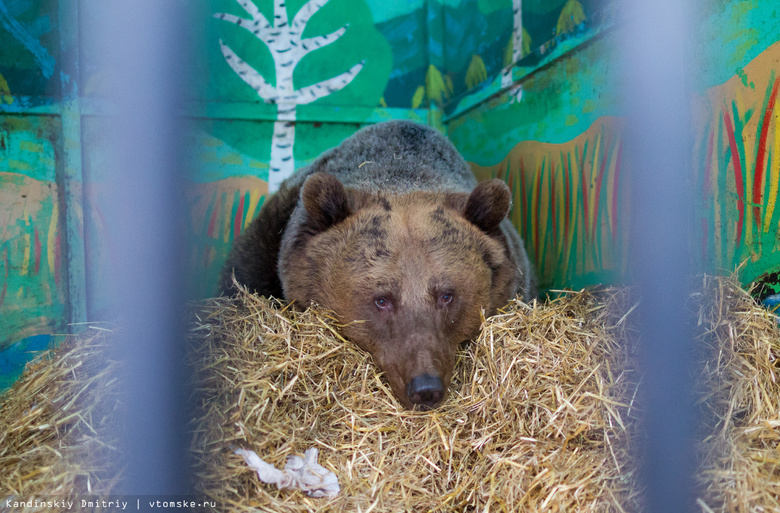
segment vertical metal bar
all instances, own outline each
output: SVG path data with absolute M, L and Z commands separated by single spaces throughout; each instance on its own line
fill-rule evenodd
M 82 166 L 81 109 L 78 85 L 79 79 L 79 71 L 78 2 L 63 2 L 58 5 L 58 14 L 60 41 L 61 128 L 62 132 L 62 171 L 58 177 L 60 201 L 65 237 L 65 265 L 67 281 L 68 313 L 68 323 L 78 323 L 87 321 L 86 293 L 85 242 L 83 216 L 83 198 L 84 194 Z
M 182 153 L 180 105 L 185 96 L 186 57 L 184 48 L 188 3 L 184 0 L 123 0 L 88 4 L 98 11 L 97 26 L 102 66 L 110 88 L 108 105 L 117 112 L 110 119 L 110 198 L 105 214 L 108 236 L 113 246 L 111 253 L 116 256 L 111 302 L 120 323 L 117 341 L 125 369 L 127 420 L 124 432 L 125 479 L 120 491 L 134 495 L 169 495 L 187 493 L 186 437 L 187 397 L 183 339 L 180 327 L 183 300 L 181 242 L 183 226 L 181 202 L 180 163 L 184 161 Z
M 691 143 L 686 75 L 690 65 L 686 35 L 690 28 L 687 15 L 688 3 L 684 0 L 638 0 L 627 3 L 626 22 L 620 43 L 624 73 L 624 95 L 628 121 L 626 156 L 631 173 L 633 205 L 631 265 L 641 302 L 639 314 L 645 412 L 643 422 L 646 441 L 642 455 L 642 474 L 647 492 L 647 511 L 665 513 L 692 511 L 694 506 L 693 479 L 695 456 L 692 382 L 690 377 L 691 339 L 685 305 L 691 273 L 689 247 L 689 194 L 687 187 L 691 173 L 690 156 Z

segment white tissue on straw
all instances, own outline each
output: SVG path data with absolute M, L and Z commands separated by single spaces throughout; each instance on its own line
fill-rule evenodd
M 318 449 L 310 448 L 304 452 L 304 458 L 297 456 L 288 456 L 284 470 L 280 471 L 260 458 L 253 450 L 236 449 L 234 453 L 241 456 L 249 467 L 257 472 L 259 479 L 265 483 L 276 484 L 279 489 L 286 488 L 297 488 L 302 490 L 312 497 L 336 496 L 340 490 L 337 476 L 317 463 Z

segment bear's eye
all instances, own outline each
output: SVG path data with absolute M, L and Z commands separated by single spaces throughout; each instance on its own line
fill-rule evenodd
M 447 306 L 451 304 L 454 298 L 454 294 L 451 292 L 445 292 L 439 296 L 438 301 L 439 306 Z
M 376 297 L 374 301 L 377 308 L 381 310 L 387 310 L 391 308 L 392 304 L 390 300 L 387 297 L 383 296 L 378 296 L 380 297 Z

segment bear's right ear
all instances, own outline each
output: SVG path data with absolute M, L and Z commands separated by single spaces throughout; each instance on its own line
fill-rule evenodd
M 323 172 L 317 172 L 308 177 L 304 183 L 301 193 L 304 208 L 307 214 L 309 226 L 318 232 L 322 231 L 344 220 L 350 213 L 346 191 L 342 183 L 333 175 Z
M 479 183 L 470 194 L 463 212 L 464 217 L 485 232 L 490 233 L 495 230 L 507 215 L 511 206 L 511 193 L 507 185 L 499 179 L 493 179 Z

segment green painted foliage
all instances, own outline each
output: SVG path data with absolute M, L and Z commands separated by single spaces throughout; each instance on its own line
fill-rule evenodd
M 425 98 L 425 86 L 419 86 L 416 90 L 413 96 L 411 103 L 412 108 L 416 109 L 421 107 Z
M 375 28 L 371 14 L 365 2 L 361 0 L 330 0 L 320 11 L 312 17 L 304 32 L 304 37 L 310 37 L 322 34 L 329 34 L 348 24 L 347 29 L 343 36 L 335 42 L 307 55 L 295 70 L 294 79 L 295 87 L 298 88 L 331 78 L 347 70 L 355 64 L 365 62 L 363 68 L 349 86 L 319 100 L 318 104 L 378 107 L 392 69 L 392 56 L 389 44 Z
M 531 50 L 532 38 L 524 26 L 523 30 L 521 54 L 520 53 L 521 58 L 530 53 Z M 504 50 L 504 59 L 503 57 L 504 66 L 508 66 L 514 64 L 513 59 L 514 48 L 513 43 L 513 39 L 511 36 Z
M 392 57 L 389 45 L 376 29 L 369 9 L 364 0 L 329 0 L 314 14 L 304 28 L 303 37 L 308 38 L 332 33 L 346 25 L 346 32 L 335 41 L 306 55 L 294 69 L 294 87 L 298 89 L 331 78 L 364 61 L 364 67 L 349 86 L 319 100 L 318 104 L 377 106 L 392 69 Z M 207 49 L 207 66 L 210 71 L 210 80 L 201 82 L 202 94 L 210 99 L 226 101 L 259 101 L 257 94 L 228 67 L 217 43 L 222 40 L 271 84 L 275 84 L 274 61 L 266 45 L 249 31 L 228 22 L 211 17 L 217 13 L 226 13 L 246 18 L 250 18 L 235 0 L 213 0 L 202 42 Z M 256 6 L 267 19 L 273 19 L 273 2 L 256 0 Z M 287 2 L 288 16 L 291 20 L 305 2 L 301 0 Z
M 379 105 L 392 68 L 392 57 L 389 44 L 375 28 L 370 10 L 363 0 L 329 0 L 310 18 L 303 31 L 303 37 L 308 38 L 330 34 L 346 26 L 344 34 L 333 42 L 309 53 L 303 57 L 293 71 L 293 85 L 298 89 L 329 79 L 346 71 L 356 64 L 364 62 L 362 69 L 347 86 L 308 105 L 298 105 L 298 119 L 306 119 L 306 109 L 325 105 L 375 108 Z M 273 56 L 264 43 L 250 32 L 226 21 L 210 17 L 204 42 L 207 47 L 207 64 L 211 79 L 203 82 L 202 96 L 222 102 L 262 102 L 255 91 L 244 82 L 227 64 L 219 48 L 220 39 L 270 83 L 275 84 Z M 231 147 L 256 159 L 267 161 L 270 156 L 269 142 L 276 106 L 268 103 L 268 122 L 212 122 L 205 125 L 208 133 L 223 141 Z M 321 138 L 296 138 L 296 151 L 308 155 L 318 154 L 331 146 Z M 233 0 L 216 0 L 211 3 L 211 15 L 224 12 L 245 18 L 249 15 Z M 267 19 L 273 19 L 273 2 L 257 0 L 256 5 Z M 301 0 L 287 2 L 288 17 L 292 19 L 305 2 Z
M 586 16 L 582 6 L 577 0 L 569 0 L 564 6 L 560 14 L 556 27 L 556 34 L 563 34 L 571 31 L 586 19 Z
M 696 34 L 699 42 L 696 48 L 697 73 L 692 74 L 693 84 L 696 91 L 703 91 L 709 88 L 723 83 L 754 59 L 770 45 L 780 40 L 780 2 L 772 0 L 758 0 L 735 2 L 720 0 L 706 0 L 705 4 L 704 15 L 697 18 Z
M 426 92 L 428 99 L 438 104 L 442 104 L 446 100 L 450 98 L 453 92 L 453 85 L 451 79 L 443 75 L 435 66 L 431 64 L 428 69 L 425 80 L 426 82 Z
M 11 221 L 0 230 L 0 351 L 12 343 L 27 337 L 64 328 L 67 311 L 67 301 L 63 273 L 58 196 L 52 183 L 17 174 L 2 172 L 0 176 L 0 216 Z
M 520 141 L 530 140 L 552 143 L 563 143 L 577 137 L 600 116 L 620 116 L 621 112 L 618 97 L 616 60 L 611 58 L 614 40 L 609 38 L 601 38 L 581 50 L 576 56 L 567 56 L 554 62 L 542 72 L 533 74 L 523 81 L 523 100 L 512 102 L 508 96 L 495 97 L 449 123 L 448 135 L 458 142 L 457 147 L 466 160 L 484 166 L 493 165 L 509 152 Z M 572 120 L 576 119 L 576 123 L 566 124 L 567 119 Z
M 487 73 L 485 65 L 481 57 L 473 54 L 471 62 L 466 73 L 465 84 L 469 89 L 478 85 L 487 79 Z

